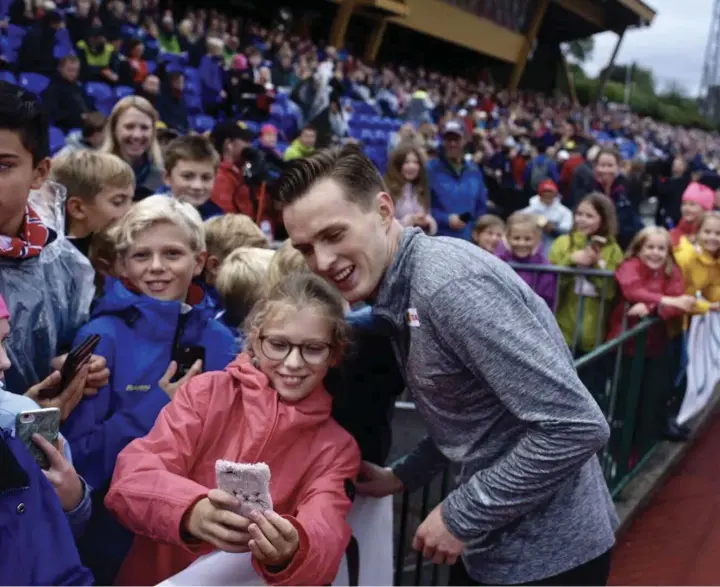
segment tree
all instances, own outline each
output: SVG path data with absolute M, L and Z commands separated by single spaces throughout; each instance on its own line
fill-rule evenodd
M 636 90 L 653 94 L 655 93 L 655 79 L 652 71 L 633 64 L 624 65 L 619 64 L 612 66 L 608 81 L 613 81 L 621 84 L 625 84 L 628 78 L 628 68 L 633 68 L 630 77 Z M 604 74 L 606 68 L 603 68 L 600 77 Z
M 590 59 L 594 51 L 595 45 L 595 39 L 592 37 L 588 37 L 583 39 L 577 39 L 566 44 L 566 55 L 571 57 L 578 63 L 584 63 Z

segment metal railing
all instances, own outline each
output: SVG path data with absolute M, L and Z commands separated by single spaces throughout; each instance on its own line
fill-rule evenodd
M 601 291 L 600 306 L 595 348 L 583 351 L 575 360 L 578 375 L 595 399 L 605 415 L 611 430 L 610 441 L 599 456 L 604 475 L 612 496 L 616 497 L 633 477 L 660 443 L 669 417 L 676 413 L 682 398 L 683 386 L 675 386 L 680 363 L 679 349 L 668 343 L 661 356 L 648 356 L 646 342 L 649 331 L 662 325 L 659 318 L 647 318 L 627 330 L 625 319 L 621 333 L 610 341 L 604 342 L 605 328 L 611 300 L 604 298 L 610 284 Z M 396 554 L 395 584 L 430 585 L 447 584 L 448 568 L 433 565 L 411 549 L 411 543 L 416 527 L 452 488 L 452 471 L 446 470 L 441 477 L 417 492 L 397 496 L 395 506 L 395 542 Z M 563 267 L 519 265 L 523 271 L 556 272 L 559 279 L 583 276 L 615 279 L 609 271 L 580 270 Z M 576 329 L 582 328 L 585 302 L 581 296 L 578 302 Z M 414 410 L 413 402 L 401 401 L 396 406 L 401 409 Z M 581 335 L 576 334 L 573 339 L 577 343 Z

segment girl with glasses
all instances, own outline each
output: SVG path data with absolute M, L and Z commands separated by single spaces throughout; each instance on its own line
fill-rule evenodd
M 329 584 L 334 580 L 351 533 L 345 518 L 352 504 L 348 495 L 360 467 L 360 452 L 353 438 L 331 419 L 331 398 L 322 384 L 329 367 L 339 362 L 348 339 L 342 299 L 336 289 L 314 274 L 296 273 L 273 285 L 267 297 L 256 305 L 247 320 L 247 350 L 223 371 L 200 374 L 178 389 L 172 402 L 161 413 L 149 435 L 133 442 L 120 454 L 106 504 L 136 536 L 116 583 L 152 585 L 162 582 L 214 548 L 233 553 L 251 552 L 253 567 L 266 584 Z M 274 511 L 255 512 L 247 518 L 235 512 L 240 504 L 237 498 L 216 488 L 216 460 L 267 464 L 271 472 L 270 491 Z

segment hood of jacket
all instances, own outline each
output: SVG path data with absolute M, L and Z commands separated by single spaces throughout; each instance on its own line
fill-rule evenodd
M 538 244 L 534 251 L 527 257 L 518 257 L 513 254 L 508 245 L 504 240 L 501 240 L 498 245 L 495 255 L 503 261 L 515 263 L 544 265 L 549 263 L 543 251 L 542 243 Z
M 184 338 L 198 339 L 207 325 L 209 318 L 214 312 L 211 300 L 198 285 L 193 284 L 194 291 L 202 292 L 202 298 L 188 308 L 188 305 L 175 301 L 164 301 L 131 291 L 121 280 L 117 279 L 109 283 L 104 295 L 95 301 L 91 315 L 93 319 L 103 316 L 115 316 L 122 319 L 136 331 L 145 340 L 165 341 L 174 337 L 181 313 L 187 316 L 183 325 Z

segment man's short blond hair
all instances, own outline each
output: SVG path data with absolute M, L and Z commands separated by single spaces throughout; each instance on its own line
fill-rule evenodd
M 135 175 L 130 165 L 117 156 L 109 153 L 103 153 L 87 149 L 82 149 L 59 155 L 52 160 L 50 179 L 62 185 L 67 189 L 68 197 L 78 197 L 91 202 L 106 187 L 123 188 L 130 187 L 133 191 L 135 187 Z
M 154 195 L 144 199 L 133 206 L 129 212 L 120 220 L 115 230 L 117 251 L 120 256 L 125 255 L 136 239 L 139 234 L 158 224 L 167 223 L 176 226 L 186 233 L 190 249 L 196 254 L 206 250 L 204 226 L 198 211 L 191 205 L 163 195 Z
M 275 253 L 270 264 L 268 275 L 270 287 L 284 279 L 289 274 L 301 272 L 310 272 L 310 269 L 301 253 L 293 247 L 290 240 L 288 238 Z
M 220 265 L 215 285 L 226 309 L 226 322 L 238 327 L 242 324 L 254 305 L 264 297 L 268 290 L 268 271 L 275 252 L 271 249 L 255 248 L 238 248 L 230 253 Z
M 217 257 L 221 262 L 234 250 L 243 247 L 247 247 L 267 249 L 270 245 L 267 238 L 260 228 L 248 216 L 241 214 L 226 214 L 208 219 L 205 223 L 205 229 L 208 254 Z

